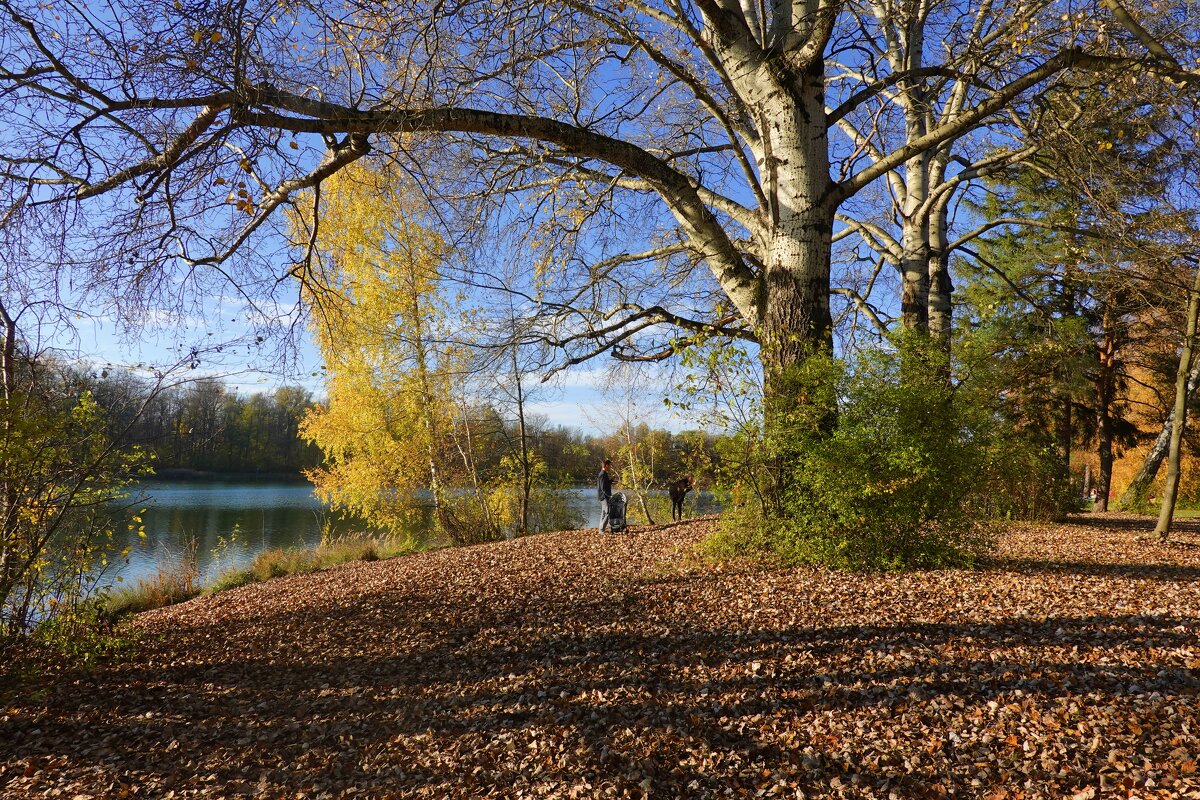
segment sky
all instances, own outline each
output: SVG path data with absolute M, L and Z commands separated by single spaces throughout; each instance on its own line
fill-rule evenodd
M 179 361 L 192 350 L 188 342 L 205 342 L 211 324 L 196 316 L 183 319 L 162 317 L 146 321 L 134 338 L 123 335 L 112 319 L 100 316 L 76 320 L 73 337 L 64 335 L 55 346 L 97 370 L 126 368 L 145 376 Z M 186 362 L 171 374 L 180 380 L 214 376 L 240 395 L 271 391 L 282 386 L 301 386 L 320 398 L 324 393 L 320 354 L 306 335 L 297 344 L 291 364 L 280 365 L 275 343 L 232 345 L 200 357 L 193 368 Z M 530 385 L 530 412 L 544 415 L 550 427 L 566 426 L 590 434 L 610 433 L 619 414 L 626 414 L 627 399 L 614 392 L 608 368 L 611 361 L 605 356 L 555 375 L 550 382 Z M 638 377 L 633 421 L 675 431 L 697 427 L 694 421 L 666 408 L 662 402 L 668 384 L 663 373 L 648 367 Z M 221 313 L 220 334 L 224 340 L 254 338 L 247 325 Z

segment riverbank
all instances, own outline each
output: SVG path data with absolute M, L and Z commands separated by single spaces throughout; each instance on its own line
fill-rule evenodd
M 1184 522 L 1178 545 L 1137 543 L 1144 520 L 1099 517 L 1055 527 L 1014 526 L 1002 537 L 1000 556 L 990 568 L 879 576 L 702 562 L 688 554 L 714 523 L 706 519 L 613 537 L 573 531 L 348 566 L 247 586 L 138 616 L 131 624 L 143 637 L 130 659 L 38 687 L 0 711 L 0 790 L 13 797 L 56 791 L 71 796 L 216 796 L 593 797 L 716 797 L 731 792 L 780 797 L 1014 797 L 1187 796 L 1200 788 L 1200 526 Z
M 433 549 L 434 545 L 427 544 L 420 546 L 406 538 L 366 535 L 343 535 L 308 547 L 278 548 L 261 551 L 245 566 L 234 566 L 216 573 L 208 582 L 203 581 L 196 551 L 180 553 L 174 563 L 161 564 L 157 572 L 106 593 L 99 604 L 101 619 L 116 621 L 127 616 L 188 601 L 202 595 L 208 595 L 251 584 L 291 575 L 306 574 L 356 561 L 374 561 L 412 554 L 420 549 Z
M 162 481 L 208 483 L 285 483 L 312 486 L 303 472 L 273 472 L 267 471 L 245 472 L 223 472 L 199 470 L 187 468 L 157 468 L 149 481 Z

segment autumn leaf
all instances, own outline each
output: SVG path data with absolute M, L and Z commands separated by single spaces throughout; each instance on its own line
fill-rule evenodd
M 566 531 L 277 578 L 140 615 L 128 627 L 141 635 L 134 654 L 86 675 L 67 675 L 6 699 L 0 709 L 0 778 L 5 796 L 189 796 L 609 797 L 920 798 L 941 796 L 1003 800 L 1085 797 L 1181 798 L 1200 795 L 1200 676 L 1190 667 L 1200 656 L 1200 524 L 1180 521 L 1182 547 L 1137 544 L 1138 529 L 1097 524 L 1011 525 L 1000 538 L 998 560 L 979 569 L 863 574 L 709 560 L 696 554 L 719 522 L 706 518 L 615 536 Z

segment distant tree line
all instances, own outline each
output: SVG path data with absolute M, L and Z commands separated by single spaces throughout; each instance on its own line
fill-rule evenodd
M 78 370 L 71 384 L 80 392 L 89 391 L 107 415 L 108 423 L 125 448 L 136 445 L 151 453 L 156 472 L 185 471 L 201 473 L 298 474 L 321 465 L 321 451 L 298 436 L 298 428 L 308 411 L 320 405 L 309 390 L 288 385 L 267 392 L 241 393 L 210 377 L 163 388 L 125 372 L 90 373 Z M 532 415 L 526 420 L 529 445 L 545 466 L 547 480 L 554 484 L 578 485 L 593 480 L 603 458 L 610 457 L 627 466 L 631 447 L 637 466 L 649 487 L 658 486 L 689 473 L 699 481 L 711 480 L 717 456 L 717 436 L 700 431 L 671 432 L 640 424 L 601 435 L 587 434 L 565 426 L 552 426 L 544 416 Z M 518 438 L 517 423 L 489 403 L 470 408 L 474 430 L 477 466 L 482 475 L 491 476 L 502 470 L 502 460 Z
M 698 430 L 675 432 L 653 428 L 643 422 L 629 426 L 615 425 L 612 431 L 601 435 L 587 434 L 565 426 L 551 426 L 544 416 L 531 415 L 526 418 L 527 435 L 530 449 L 546 467 L 547 481 L 556 484 L 587 484 L 596 479 L 602 459 L 613 458 L 618 473 L 629 483 L 631 467 L 638 472 L 648 488 L 660 488 L 670 481 L 690 474 L 701 484 L 715 482 L 719 445 L 727 437 Z M 482 436 L 478 466 L 482 473 L 490 475 L 500 471 L 502 458 L 518 446 L 519 435 L 515 420 L 505 418 L 494 406 L 486 405 L 473 410 L 474 423 Z
M 299 473 L 320 463 L 320 451 L 298 439 L 298 424 L 314 401 L 310 392 L 298 387 L 282 387 L 269 392 L 241 394 L 215 379 L 205 378 L 162 388 L 127 373 L 104 372 L 86 378 L 93 396 L 107 412 L 113 429 L 121 432 L 121 444 L 126 447 L 139 446 L 153 454 L 153 464 L 158 473 L 175 470 L 220 473 Z

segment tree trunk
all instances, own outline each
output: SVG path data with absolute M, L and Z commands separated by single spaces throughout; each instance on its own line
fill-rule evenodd
M 463 534 L 452 521 L 443 501 L 437 455 L 437 428 L 433 411 L 433 396 L 429 378 L 428 358 L 424 336 L 424 327 L 419 295 L 414 286 L 412 293 L 412 322 L 416 367 L 420 397 L 420 417 L 427 437 L 426 448 L 427 466 L 435 519 L 444 532 L 448 534 L 455 545 L 466 544 Z
M 1096 487 L 1097 493 L 1096 510 L 1104 512 L 1108 511 L 1113 463 L 1113 437 L 1111 407 L 1113 402 L 1116 361 L 1115 346 L 1111 333 L 1111 320 L 1106 308 L 1103 318 L 1104 333 L 1099 350 L 1098 369 L 1095 400 L 1096 404 L 1097 439 L 1099 463 Z
M 1074 400 L 1073 393 L 1069 385 L 1071 365 L 1060 362 L 1055 369 L 1054 399 L 1058 407 L 1055 436 L 1058 465 L 1058 478 L 1062 488 L 1070 487 L 1070 461 L 1074 438 Z M 1056 304 L 1060 315 L 1064 319 L 1073 317 L 1076 313 L 1076 308 L 1073 285 L 1068 272 L 1064 274 Z M 1060 497 L 1056 499 L 1059 514 L 1064 510 L 1062 504 L 1064 498 Z
M 773 196 L 771 234 L 764 271 L 759 335 L 764 377 L 764 402 L 768 432 L 781 414 L 809 401 L 794 381 L 794 370 L 815 352 L 832 352 L 832 320 L 829 302 L 832 223 L 837 204 L 831 197 L 827 135 L 825 125 L 823 65 L 820 61 L 800 87 L 792 93 L 780 88 L 774 102 L 764 102 L 768 143 L 763 156 L 769 196 Z M 831 422 L 834 409 L 827 410 Z
M 17 488 L 10 474 L 15 465 L 0 463 L 0 539 L 0 603 L 6 602 L 15 585 L 15 565 L 19 555 L 15 549 L 19 508 Z M 3 325 L 3 340 L 0 352 L 0 379 L 3 393 L 0 400 L 4 407 L 0 411 L 2 444 L 8 445 L 16 410 L 11 406 L 15 401 L 16 375 L 16 344 L 17 334 L 16 321 L 9 313 L 0 297 L 0 321 Z M 0 634 L 4 634 L 3 621 L 0 618 Z
M 1168 453 L 1168 472 L 1158 519 L 1154 533 L 1161 541 L 1166 542 L 1172 525 L 1180 477 L 1180 465 L 1181 447 L 1187 419 L 1188 379 L 1191 371 L 1198 316 L 1200 312 L 1200 264 L 1196 264 L 1193 284 L 1189 293 L 1185 335 L 1176 376 L 1176 393 L 1174 409 L 1174 420 Z
M 532 468 L 528 448 L 528 441 L 524 411 L 523 385 L 518 363 L 516 348 L 514 347 L 511 354 L 512 358 L 513 377 L 515 382 L 521 469 L 522 479 L 519 511 L 520 515 L 519 524 L 521 533 L 529 533 L 529 506 L 532 483 Z
M 929 216 L 925 209 L 925 202 L 928 196 L 928 176 L 930 155 L 926 152 L 909 159 L 905 166 L 907 196 L 903 205 L 901 274 L 902 278 L 901 321 L 905 330 L 927 333 L 929 329 L 930 223 Z M 909 118 L 909 140 L 917 138 L 924 133 L 924 113 L 919 113 L 916 120 Z
M 497 528 L 480 484 L 477 465 L 475 460 L 471 420 L 464 407 L 462 411 L 462 424 L 466 447 L 460 442 L 456 432 L 454 438 L 455 445 L 458 450 L 464 466 L 465 473 L 470 476 L 474 496 L 480 511 L 481 517 L 486 527 L 489 539 L 497 538 Z
M 1117 502 L 1116 507 L 1120 509 L 1130 509 L 1141 502 L 1158 473 L 1162 463 L 1168 452 L 1173 429 L 1175 411 L 1173 406 L 1168 412 L 1160 431 L 1136 474 Z M 1200 362 L 1193 365 L 1188 377 L 1186 392 L 1189 399 L 1193 397 L 1200 380 Z
M 1109 402 L 1098 396 L 1097 421 L 1097 440 L 1099 463 L 1099 468 L 1096 480 L 1096 487 L 1097 497 L 1095 510 L 1105 512 L 1109 510 L 1109 500 L 1114 457 L 1113 452 L 1112 419 L 1109 410 Z
M 952 303 L 953 285 L 949 267 L 948 216 L 945 202 L 938 202 L 930 221 L 929 238 L 928 326 L 931 337 L 939 344 L 939 349 L 948 359 L 951 349 L 953 312 Z
M 638 497 L 640 507 L 649 525 L 656 524 L 648 508 L 638 475 L 636 449 L 632 434 L 632 421 L 628 419 L 623 427 L 626 440 L 631 485 Z

